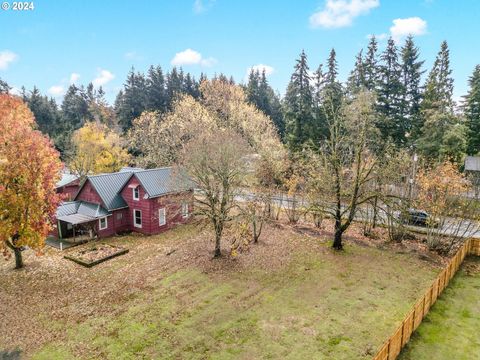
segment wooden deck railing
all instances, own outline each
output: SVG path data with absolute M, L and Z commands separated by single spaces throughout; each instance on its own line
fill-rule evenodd
M 440 273 L 426 292 L 416 303 L 393 334 L 383 345 L 373 359 L 376 360 L 393 360 L 397 358 L 401 350 L 409 340 L 412 334 L 418 327 L 432 306 L 458 270 L 466 256 L 470 254 L 480 256 L 480 239 L 468 239 L 451 259 L 447 265 Z

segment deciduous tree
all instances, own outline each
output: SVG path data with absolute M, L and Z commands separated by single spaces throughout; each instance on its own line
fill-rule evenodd
M 58 152 L 54 149 L 50 140 L 34 128 L 34 118 L 32 113 L 24 103 L 18 98 L 0 93 L 0 239 L 0 249 L 5 255 L 9 255 L 8 249 L 13 250 L 17 269 L 23 267 L 22 250 L 26 247 L 37 250 L 43 247 L 45 238 L 52 227 L 53 217 L 60 199 L 55 190 L 55 183 L 59 180 L 61 165 Z
M 73 145 L 73 153 L 70 158 L 69 163 L 69 168 L 75 173 L 82 177 L 89 174 L 92 174 L 118 171 L 123 166 L 128 165 L 129 159 L 129 154 L 122 145 L 122 140 L 118 134 L 108 129 L 105 125 L 92 122 L 88 122 L 80 129 L 75 132 L 72 139 Z
M 245 184 L 246 174 L 246 166 L 245 157 L 251 150 L 246 142 L 234 132 L 228 129 L 218 129 L 214 132 L 200 134 L 190 141 L 183 149 L 179 163 L 189 176 L 202 191 L 195 198 L 195 213 L 204 217 L 212 224 L 215 236 L 215 244 L 214 257 L 221 257 L 221 241 L 224 229 L 227 223 L 233 219 L 234 215 L 232 211 L 236 206 L 235 197 Z

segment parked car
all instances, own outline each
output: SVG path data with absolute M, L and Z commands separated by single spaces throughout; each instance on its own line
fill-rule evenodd
M 428 213 L 426 211 L 415 209 L 409 209 L 403 213 L 401 219 L 406 224 L 417 226 L 426 226 L 439 227 L 439 220 L 434 218 Z

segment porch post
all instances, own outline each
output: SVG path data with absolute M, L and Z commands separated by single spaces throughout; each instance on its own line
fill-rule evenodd
M 72 226 L 73 230 L 73 240 L 75 243 L 75 224 L 71 224 L 74 226 Z
M 61 230 L 61 224 L 60 220 L 57 220 L 57 227 L 58 231 L 59 239 L 62 239 L 63 238 Z

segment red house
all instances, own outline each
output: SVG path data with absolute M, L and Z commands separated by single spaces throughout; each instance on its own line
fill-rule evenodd
M 95 236 L 104 237 L 130 231 L 134 231 L 146 234 L 157 234 L 179 224 L 187 222 L 193 208 L 193 184 L 187 177 L 176 172 L 171 167 L 146 170 L 130 168 L 114 173 L 87 176 L 72 201 L 63 203 L 59 207 L 56 214 L 57 226 L 54 237 L 60 238 L 77 237 L 91 238 Z
M 65 199 L 71 201 L 77 193 L 80 186 L 80 179 L 77 175 L 67 173 L 63 173 L 61 180 L 58 181 L 56 185 L 56 192 L 60 194 L 65 194 Z

